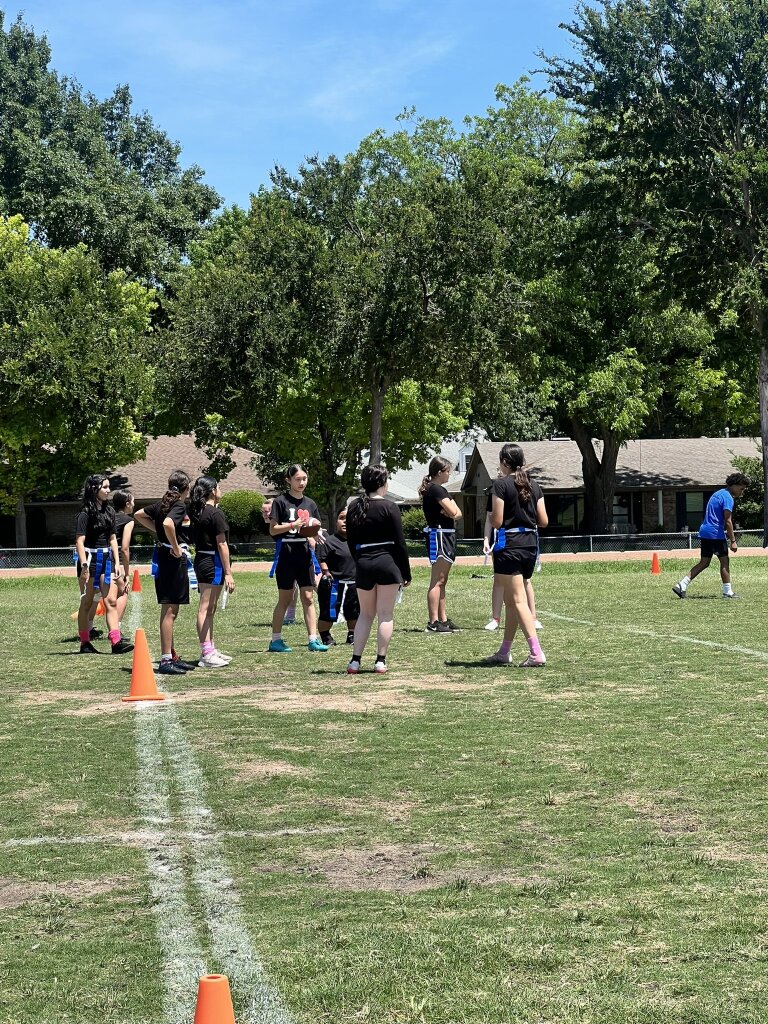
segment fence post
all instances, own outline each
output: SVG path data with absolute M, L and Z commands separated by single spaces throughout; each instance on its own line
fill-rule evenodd
M 593 554 L 593 536 L 591 533 L 589 536 L 589 552 Z
M 690 551 L 692 548 L 692 534 L 689 530 L 688 533 L 688 547 Z

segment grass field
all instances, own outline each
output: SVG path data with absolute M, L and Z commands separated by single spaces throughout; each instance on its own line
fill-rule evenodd
M 75 580 L 0 581 L 1 657 L 0 1020 L 5 1024 L 191 1024 L 197 974 L 216 969 L 230 975 L 238 1024 L 281 1024 L 459 1024 L 748 1024 L 765 1021 L 768 994 L 768 799 L 766 562 L 736 559 L 733 578 L 743 601 L 723 601 L 714 569 L 697 581 L 685 602 L 669 590 L 684 564 L 668 563 L 660 579 L 649 575 L 650 562 L 549 566 L 535 579 L 548 664 L 541 672 L 481 665 L 496 643 L 485 631 L 491 583 L 459 568 L 452 578 L 450 615 L 467 629 L 453 637 L 424 635 L 426 571 L 420 569 L 398 612 L 388 677 L 343 675 L 349 649 L 342 645 L 325 655 L 267 655 L 273 584 L 261 575 L 238 575 L 237 592 L 219 621 L 219 645 L 236 659 L 229 668 L 167 679 L 174 699 L 156 706 L 122 704 L 129 682 L 130 658 L 74 656 Z M 156 608 L 146 580 L 141 609 L 151 648 L 156 653 Z M 196 653 L 191 609 L 181 622 L 181 653 Z M 304 628 L 293 627 L 285 637 L 301 641 Z

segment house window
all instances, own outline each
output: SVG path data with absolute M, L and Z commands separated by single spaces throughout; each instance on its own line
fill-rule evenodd
M 704 516 L 705 501 L 703 492 L 685 492 L 685 528 L 692 532 L 698 531 Z

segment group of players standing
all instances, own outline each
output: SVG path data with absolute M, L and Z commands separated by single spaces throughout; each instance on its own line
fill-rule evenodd
M 113 654 L 129 652 L 133 645 L 121 635 L 119 626 L 126 597 L 132 522 L 156 535 L 152 569 L 160 612 L 160 674 L 183 674 L 198 666 L 220 668 L 232 661 L 213 642 L 214 618 L 222 592 L 234 592 L 225 516 L 219 506 L 221 492 L 217 480 L 205 475 L 193 482 L 179 469 L 171 474 L 163 499 L 134 513 L 128 492 L 117 492 L 110 504 L 109 477 L 99 473 L 88 478 L 75 536 L 82 598 L 78 624 L 82 653 L 96 653 L 89 634 L 88 614 L 97 589 L 103 597 Z M 330 630 L 337 621 L 347 619 L 347 643 L 353 648 L 346 672 L 358 674 L 373 625 L 377 621 L 375 673 L 386 673 L 395 607 L 403 588 L 411 584 L 411 569 L 398 505 L 388 496 L 388 470 L 380 464 L 363 468 L 360 493 L 339 512 L 334 535 L 322 533 L 318 506 L 306 494 L 308 474 L 298 463 L 287 470 L 285 492 L 265 505 L 276 546 L 272 571 L 278 590 L 268 651 L 275 653 L 291 652 L 281 633 L 299 594 L 311 652 L 321 653 L 336 645 Z M 546 661 L 536 634 L 537 623 L 530 582 L 538 557 L 538 528 L 548 525 L 543 493 L 527 474 L 522 449 L 507 443 L 499 453 L 499 474 L 489 493 L 484 550 L 493 557 L 494 572 L 494 614 L 486 629 L 499 628 L 500 600 L 506 607 L 504 636 L 498 650 L 485 660 L 491 664 L 511 664 L 511 644 L 519 625 L 530 648 L 522 667 L 541 667 Z M 446 613 L 446 584 L 456 555 L 455 524 L 462 514 L 445 487 L 451 472 L 451 462 L 439 456 L 433 459 L 420 490 L 426 522 L 426 548 L 432 568 L 427 598 L 429 633 L 451 633 L 459 630 Z M 200 662 L 184 661 L 174 649 L 174 625 L 181 606 L 189 603 L 190 575 L 194 572 L 200 594 L 197 622 Z M 319 623 L 313 603 L 316 588 L 320 607 Z M 195 546 L 194 563 L 188 547 Z

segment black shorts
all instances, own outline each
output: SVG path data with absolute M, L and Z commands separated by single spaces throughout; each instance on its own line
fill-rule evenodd
M 306 541 L 302 543 L 282 543 L 274 576 L 279 590 L 293 590 L 294 584 L 298 584 L 300 588 L 315 587 L 315 574 L 309 545 Z
M 431 530 L 426 536 L 426 552 L 431 564 L 435 564 L 437 560 L 441 558 L 451 564 L 455 563 L 456 553 L 456 535 L 455 530 Z
M 175 558 L 167 548 L 160 546 L 157 550 L 157 573 L 154 578 L 157 603 L 163 605 L 171 604 L 178 605 L 189 605 L 189 581 L 186 555 L 183 553 L 180 559 Z
M 536 547 L 508 547 L 501 551 L 493 551 L 493 563 L 494 573 L 500 575 L 522 575 L 524 579 L 531 579 L 535 568 L 537 552 Z
M 319 618 L 324 621 L 337 622 L 339 611 L 343 611 L 344 619 L 355 621 L 359 616 L 360 609 L 355 582 L 345 584 L 338 580 L 330 580 L 325 578 L 320 580 L 318 587 Z M 335 596 L 333 592 L 334 586 L 336 590 Z M 334 596 L 336 601 L 331 602 Z M 343 609 L 341 606 L 343 597 Z
M 701 558 L 711 558 L 714 554 L 719 558 L 728 557 L 729 553 L 728 547 L 728 543 L 726 539 L 717 539 L 701 538 Z
M 402 585 L 403 581 L 402 574 L 393 557 L 388 551 L 375 548 L 361 552 L 357 563 L 356 574 L 356 583 L 358 590 L 370 590 L 379 585 L 390 585 L 395 584 Z
M 224 575 L 222 563 L 218 551 L 214 554 L 206 554 L 196 553 L 194 561 L 194 567 L 198 582 L 211 585 L 219 585 L 223 584 Z

